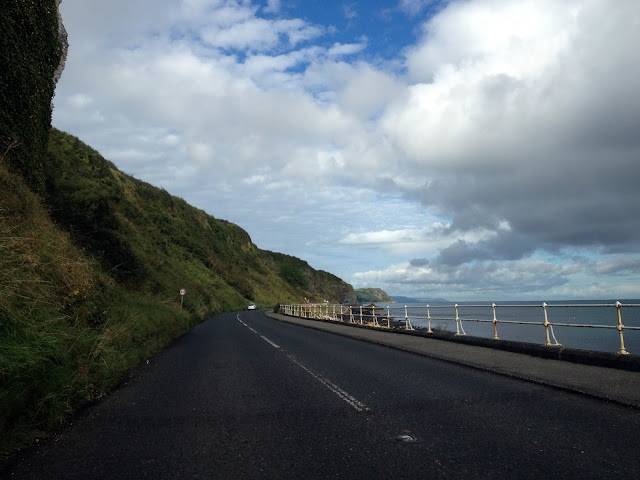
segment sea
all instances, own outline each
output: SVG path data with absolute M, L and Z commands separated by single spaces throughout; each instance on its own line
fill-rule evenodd
M 558 343 L 565 347 L 614 353 L 620 350 L 620 335 L 617 329 L 618 317 L 616 306 L 617 300 L 573 300 L 569 301 L 547 301 L 547 319 L 552 325 L 550 332 L 551 343 Z M 497 333 L 500 339 L 540 344 L 546 344 L 543 302 L 519 301 L 496 302 Z M 458 315 L 460 319 L 460 328 L 468 335 L 490 338 L 494 336 L 492 302 L 459 302 L 458 307 Z M 621 319 L 624 326 L 623 339 L 625 349 L 628 353 L 640 355 L 640 299 L 621 300 Z M 429 304 L 429 315 L 431 319 L 431 328 L 455 332 L 457 328 L 455 307 L 454 303 L 435 302 Z M 411 325 L 415 328 L 427 328 L 427 303 L 410 303 L 406 305 Z M 385 308 L 385 314 L 389 306 L 389 315 L 397 320 L 404 320 L 405 312 L 405 304 L 395 303 L 377 303 L 376 305 Z M 502 322 L 527 322 L 523 324 Z

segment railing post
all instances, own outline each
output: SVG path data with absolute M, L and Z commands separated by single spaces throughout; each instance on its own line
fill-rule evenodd
M 428 328 L 427 333 L 433 333 L 432 329 L 431 328 L 431 322 L 430 311 L 430 307 L 431 306 L 427 305 L 427 316 Z
M 544 321 L 543 325 L 545 326 L 546 341 L 545 345 L 547 346 L 551 346 L 552 345 L 550 341 L 549 331 L 549 327 L 550 323 L 548 321 L 547 309 L 547 305 L 546 302 L 543 302 L 542 307 L 543 307 L 544 315 Z
M 460 321 L 458 311 L 458 304 L 455 304 L 455 313 L 456 327 L 456 331 L 455 335 L 457 336 L 460 335 L 460 327 L 459 329 Z
M 391 325 L 390 310 L 390 306 L 387 306 L 387 318 L 388 328 L 391 329 Z
M 377 320 L 375 312 L 375 304 L 372 303 L 372 317 L 373 325 L 378 327 Z
M 406 304 L 405 307 L 405 329 L 408 330 L 409 328 L 408 310 L 408 308 Z
M 624 325 L 622 324 L 621 313 L 622 304 L 618 300 L 615 305 L 617 310 L 617 329 L 619 333 L 620 348 L 618 353 L 626 355 L 629 354 L 626 350 L 624 344 L 623 332 L 624 330 Z
M 362 325 L 364 324 L 363 319 L 363 308 L 361 304 L 360 307 L 360 324 Z
M 497 331 L 497 327 L 498 321 L 496 317 L 496 304 L 494 303 L 492 304 L 493 316 L 494 335 L 493 339 L 497 340 L 499 339 Z

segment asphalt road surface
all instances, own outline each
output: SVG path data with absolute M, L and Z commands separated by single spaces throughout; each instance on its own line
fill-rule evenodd
M 640 411 L 360 341 L 273 320 L 258 311 L 218 315 L 201 324 L 175 344 L 137 369 L 129 380 L 103 402 L 80 413 L 69 427 L 4 467 L 0 478 L 74 479 L 279 478 L 417 479 L 504 478 L 532 479 L 573 478 L 640 478 Z

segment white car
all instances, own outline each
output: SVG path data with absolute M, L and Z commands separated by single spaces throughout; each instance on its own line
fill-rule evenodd
M 248 305 L 247 310 L 255 310 L 257 309 L 257 305 L 254 303 L 252 303 Z

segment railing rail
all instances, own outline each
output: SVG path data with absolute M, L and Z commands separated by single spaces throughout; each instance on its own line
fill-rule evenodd
M 433 333 L 432 324 L 440 322 L 455 322 L 455 335 L 466 335 L 463 323 L 491 323 L 493 327 L 493 339 L 499 340 L 498 325 L 532 325 L 544 327 L 545 345 L 551 347 L 561 345 L 556 338 L 553 327 L 561 327 L 612 330 L 617 330 L 617 353 L 624 355 L 628 353 L 625 347 L 624 331 L 640 331 L 640 326 L 624 325 L 622 319 L 622 311 L 640 308 L 640 304 L 629 303 L 625 304 L 618 301 L 614 303 L 584 304 L 515 304 L 474 304 L 402 305 L 396 304 L 383 307 L 372 305 L 365 306 L 361 305 L 353 306 L 319 303 L 280 305 L 280 311 L 287 315 L 311 319 L 320 319 L 385 328 L 403 328 L 407 330 L 415 329 L 412 322 L 426 324 L 428 333 Z M 563 308 L 600 308 L 615 309 L 615 316 L 612 314 L 611 323 L 574 323 L 566 321 L 551 322 L 549 311 Z M 536 320 L 514 320 L 499 318 L 498 311 L 503 311 L 509 309 L 518 309 L 525 311 L 532 309 L 542 309 L 541 313 Z M 488 309 L 488 318 L 466 317 L 460 316 L 461 310 L 471 310 L 475 312 L 482 309 Z

